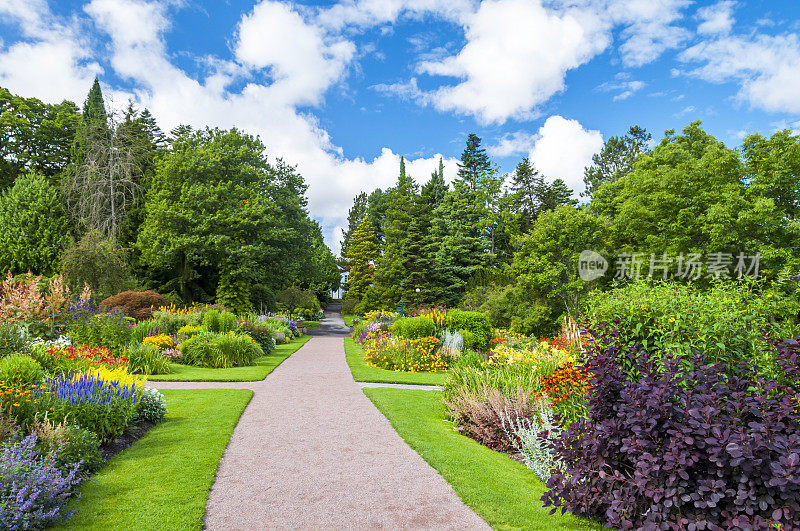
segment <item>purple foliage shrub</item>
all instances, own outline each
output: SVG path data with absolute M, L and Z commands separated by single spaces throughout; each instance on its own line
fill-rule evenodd
M 37 437 L 35 433 L 6 445 L 3 450 L 2 461 L 0 465 L 0 529 L 39 529 L 50 526 L 70 516 L 74 512 L 65 506 L 79 481 L 78 472 L 81 463 L 72 464 L 61 470 L 56 464 L 52 455 L 40 456 L 37 447 Z
M 552 451 L 566 464 L 566 471 L 553 474 L 542 500 L 548 506 L 598 518 L 619 529 L 763 529 L 767 528 L 800 529 L 800 400 L 794 388 L 774 380 L 759 379 L 752 367 L 744 366 L 732 376 L 721 363 L 705 364 L 702 354 L 690 359 L 663 358 L 657 362 L 641 349 L 616 342 L 616 330 L 610 326 L 592 333 L 594 340 L 587 363 L 593 387 L 588 396 L 588 418 L 575 421 L 553 444 Z M 779 364 L 796 382 L 798 374 L 798 340 L 791 339 L 773 344 Z M 635 371 L 623 373 L 618 358 L 625 357 Z

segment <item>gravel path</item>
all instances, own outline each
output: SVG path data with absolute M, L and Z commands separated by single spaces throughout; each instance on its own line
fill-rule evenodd
M 237 425 L 221 462 L 208 502 L 205 523 L 209 529 L 330 528 L 451 528 L 488 529 L 487 524 L 460 500 L 447 482 L 400 438 L 385 418 L 372 404 L 353 380 L 345 361 L 342 339 L 343 324 L 337 314 L 328 314 L 313 338 L 260 382 L 152 382 L 156 388 L 248 388 L 254 390 L 254 396 Z

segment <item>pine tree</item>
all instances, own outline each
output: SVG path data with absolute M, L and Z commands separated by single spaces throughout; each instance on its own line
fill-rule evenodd
M 572 198 L 572 191 L 562 179 L 554 179 L 554 181 L 548 185 L 546 184 L 540 199 L 540 213 L 556 210 L 560 206 L 573 206 L 577 205 L 578 201 Z
M 461 160 L 458 165 L 458 178 L 466 184 L 473 192 L 481 186 L 481 182 L 485 176 L 491 169 L 491 162 L 485 150 L 481 146 L 481 138 L 471 132 L 468 137 L 465 149 L 461 156 Z
M 448 191 L 448 187 L 444 179 L 444 171 L 442 158 L 440 158 L 438 171 L 432 171 L 431 178 L 421 189 L 422 202 L 429 208 L 429 212 L 432 212 L 444 198 Z
M 641 154 L 648 151 L 647 144 L 652 137 L 644 128 L 635 125 L 630 127 L 628 133 L 622 137 L 612 136 L 604 144 L 601 152 L 592 156 L 592 165 L 584 169 L 584 181 L 586 188 L 582 195 L 590 198 L 602 184 L 608 182 L 614 182 L 631 172 L 636 161 Z
M 368 297 L 368 304 L 372 307 L 378 308 L 391 309 L 404 299 L 403 286 L 405 275 L 407 256 L 408 228 L 413 216 L 413 208 L 417 187 L 412 177 L 406 174 L 404 159 L 400 160 L 400 171 L 396 185 L 389 193 L 384 226 L 385 249 L 382 257 L 376 266 L 374 284 Z
M 346 296 L 347 300 L 361 301 L 372 283 L 374 270 L 373 264 L 378 258 L 379 250 L 377 240 L 369 217 L 364 217 L 358 224 L 351 238 L 346 257 L 350 264 L 348 280 L 348 290 Z
M 512 178 L 511 188 L 512 194 L 510 207 L 517 217 L 517 222 L 522 233 L 526 233 L 530 231 L 540 211 L 540 201 L 541 191 L 545 185 L 543 176 L 530 162 L 528 158 L 523 158 L 516 168 Z
M 346 258 L 347 254 L 347 248 L 351 238 L 361 220 L 367 215 L 367 194 L 364 192 L 360 192 L 354 199 L 353 205 L 348 212 L 348 226 L 347 230 L 342 229 L 341 256 Z
M 431 289 L 437 302 L 448 305 L 455 305 L 463 294 L 470 278 L 477 270 L 486 265 L 488 256 L 487 240 L 481 234 L 482 207 L 476 199 L 476 194 L 462 181 L 457 181 L 454 185 L 454 190 L 448 194 L 435 210 L 432 221 L 432 234 L 438 245 L 436 252 L 436 264 L 437 276 Z
M 98 78 L 96 76 L 83 107 L 83 116 L 85 124 L 106 124 L 108 118 L 102 93 Z

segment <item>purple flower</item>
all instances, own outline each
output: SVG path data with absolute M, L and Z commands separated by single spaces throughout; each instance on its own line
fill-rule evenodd
M 0 463 L 0 529 L 39 529 L 53 525 L 70 516 L 75 512 L 65 506 L 80 479 L 77 475 L 81 462 L 69 465 L 63 471 L 57 467 L 52 456 L 40 456 L 36 448 L 37 436 L 35 432 L 21 440 L 16 439 L 4 447 L 2 459 Z

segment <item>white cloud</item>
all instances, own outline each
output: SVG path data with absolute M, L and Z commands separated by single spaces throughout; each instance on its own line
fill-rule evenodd
M 617 92 L 613 97 L 613 101 L 621 101 L 628 98 L 646 86 L 644 82 L 637 80 L 629 80 L 629 74 L 625 73 L 619 73 L 615 78 L 616 80 L 612 82 L 604 82 L 595 89 L 601 92 Z
M 702 42 L 682 52 L 679 57 L 684 63 L 698 63 L 702 65 L 689 70 L 685 74 L 715 83 L 736 82 L 741 86 L 736 98 L 752 107 L 774 112 L 788 112 L 800 115 L 800 93 L 797 89 L 800 84 L 800 38 L 795 34 L 772 36 L 759 34 L 752 36 L 727 36 L 714 40 Z
M 317 104 L 332 83 L 342 78 L 345 68 L 355 56 L 355 44 L 343 39 L 328 39 L 321 28 L 308 23 L 288 5 L 278 2 L 264 1 L 254 7 L 252 12 L 244 16 L 240 23 L 234 55 L 245 65 L 259 69 L 269 69 L 273 79 L 272 89 L 292 104 Z
M 624 41 L 620 47 L 623 64 L 628 67 L 637 67 L 654 61 L 666 50 L 679 47 L 691 35 L 686 29 L 675 25 L 682 17 L 682 10 L 692 3 L 688 0 L 609 0 L 605 7 L 616 24 L 624 26 L 621 36 Z M 602 6 L 603 2 L 598 2 L 598 7 Z
M 586 130 L 578 121 L 555 115 L 549 117 L 538 131 L 534 145 L 529 154 L 530 159 L 538 170 L 550 179 L 561 178 L 574 191 L 576 196 L 586 188 L 583 180 L 584 168 L 591 164 L 592 155 L 600 151 L 603 144 L 603 139 L 601 133 L 595 130 Z
M 0 86 L 11 88 L 24 95 L 36 97 L 49 102 L 59 102 L 65 99 L 81 102 L 95 76 L 102 72 L 101 68 L 90 56 L 90 48 L 85 38 L 80 37 L 80 29 L 73 23 L 64 23 L 53 18 L 45 0 L 0 0 L 0 19 L 18 25 L 26 39 L 0 48 Z
M 534 108 L 564 88 L 564 78 L 567 71 L 586 62 L 608 45 L 610 36 L 568 12 L 560 13 L 545 9 L 538 1 L 520 0 L 488 0 L 483 2 L 477 12 L 468 19 L 465 30 L 467 43 L 457 54 L 438 61 L 423 62 L 417 67 L 421 73 L 459 78 L 461 82 L 455 85 L 445 85 L 431 94 L 432 103 L 439 110 L 473 114 L 484 123 L 502 122 L 513 116 L 530 117 Z
M 366 188 L 392 186 L 398 174 L 399 156 L 386 147 L 373 159 L 346 159 L 313 115 L 299 110 L 298 106 L 320 103 L 325 92 L 344 77 L 355 50 L 352 44 L 340 38 L 333 38 L 309 19 L 280 2 L 264 0 L 243 16 L 231 43 L 233 57 L 227 60 L 213 57 L 203 59 L 212 71 L 204 78 L 194 78 L 176 65 L 165 48 L 164 33 L 170 26 L 168 2 L 136 0 L 93 0 L 83 8 L 89 19 L 80 23 L 93 25 L 109 39 L 110 63 L 113 72 L 133 85 L 133 98 L 151 110 L 165 131 L 177 125 L 235 127 L 260 136 L 269 153 L 297 166 L 309 185 L 309 210 L 322 223 L 327 243 L 337 252 L 340 232 L 353 197 Z M 27 8 L 34 5 L 0 0 L 0 15 L 35 29 L 37 34 L 11 48 L 0 50 L 0 83 L 16 93 L 41 95 L 45 86 L 49 101 L 59 101 L 65 97 L 82 102 L 98 67 L 91 71 L 77 61 L 93 56 L 96 52 L 73 31 L 62 30 L 54 39 L 44 33 L 63 23 L 51 17 L 44 2 L 39 1 L 40 12 Z M 439 154 L 407 161 L 409 171 L 425 180 L 438 165 Z M 55 55 L 51 63 L 41 42 L 46 37 L 44 43 L 73 54 Z M 104 92 L 122 105 L 129 94 L 104 87 Z M 31 45 L 39 46 L 37 53 L 17 60 L 17 51 Z M 456 170 L 456 160 L 445 159 L 446 175 L 452 177 Z M 13 63 L 16 69 L 16 78 L 5 75 L 4 66 Z M 237 80 L 246 82 L 240 90 L 231 90 Z M 63 64 L 74 65 L 64 72 Z
M 428 2 L 391 0 L 382 12 L 355 7 L 374 2 L 352 3 L 330 11 L 354 10 L 373 22 L 394 20 L 415 5 L 416 13 L 429 9 L 463 26 L 466 43 L 458 52 L 421 61 L 417 66 L 417 73 L 456 79 L 455 83 L 446 83 L 437 90 L 416 94 L 415 99 L 420 105 L 430 104 L 440 110 L 472 115 L 485 124 L 502 123 L 509 119 L 531 119 L 539 115 L 537 107 L 564 89 L 566 73 L 586 63 L 612 45 L 615 28 L 621 30 L 619 51 L 624 66 L 640 66 L 654 60 L 666 50 L 680 46 L 690 36 L 688 31 L 676 25 L 690 0 L 549 0 L 485 0 L 473 11 L 462 3 L 444 15 Z M 408 91 L 399 91 L 403 96 L 408 97 Z M 627 97 L 637 90 L 620 97 Z
M 704 7 L 698 10 L 697 17 L 701 22 L 698 26 L 697 30 L 699 34 L 705 35 L 726 34 L 730 32 L 734 24 L 733 11 L 735 6 L 735 2 L 729 0 L 725 0 L 712 5 Z
M 517 131 L 515 132 L 506 134 L 501 137 L 496 144 L 487 147 L 487 151 L 489 155 L 500 158 L 523 154 L 527 155 L 533 148 L 539 136 L 523 131 Z

